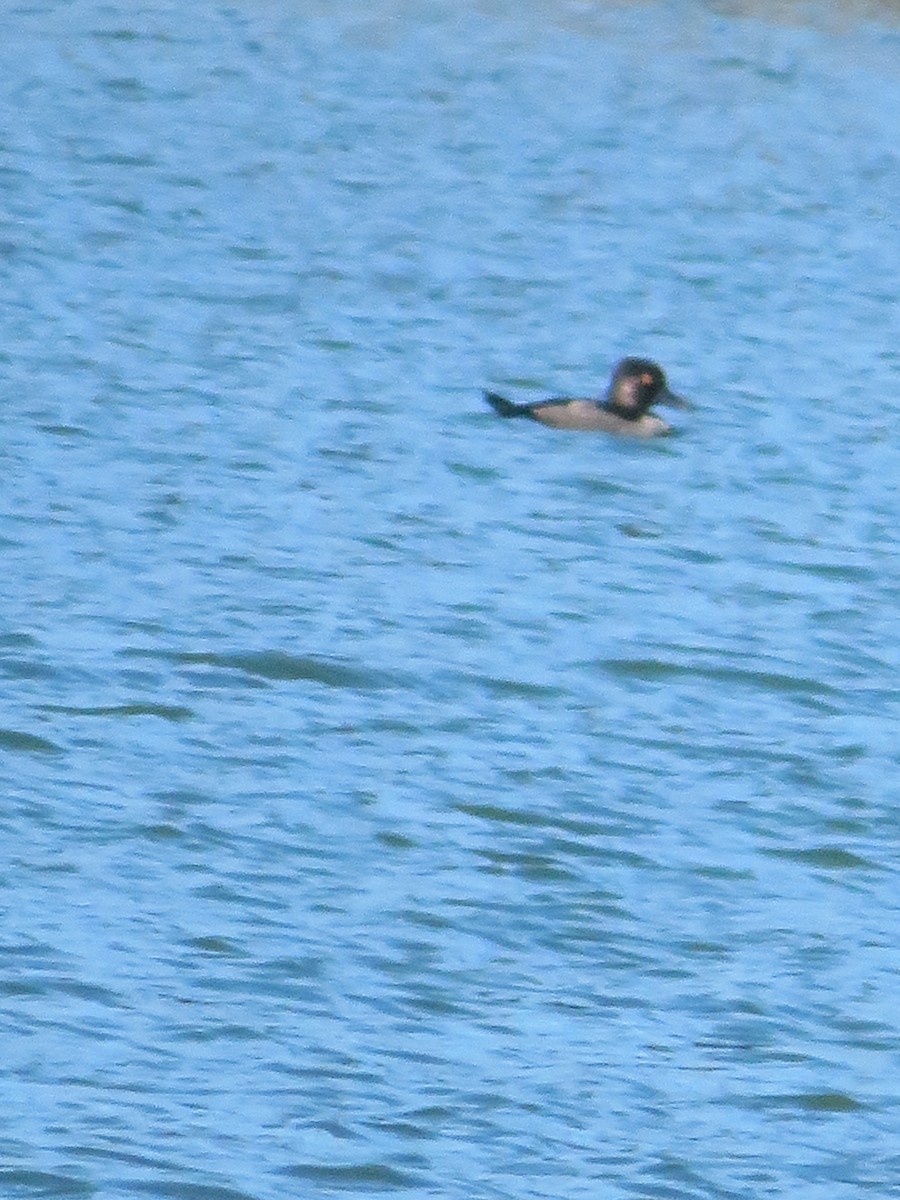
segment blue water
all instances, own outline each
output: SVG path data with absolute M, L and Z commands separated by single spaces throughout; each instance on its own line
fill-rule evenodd
M 2 474 L 0 924 L 0 1196 L 273 1200 L 341 1195 L 487 1200 L 858 1200 L 900 1195 L 897 608 L 900 603 L 898 380 L 900 21 L 895 5 L 643 3 L 233 0 L 229 5 L 78 1 L 8 5 L 0 51 Z M 600 391 L 623 353 L 652 354 L 695 405 L 671 439 L 638 445 L 497 420 L 480 401 L 484 385 L 520 398 Z

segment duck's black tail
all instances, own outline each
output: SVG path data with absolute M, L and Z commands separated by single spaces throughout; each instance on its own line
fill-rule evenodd
M 513 403 L 502 396 L 493 392 L 485 391 L 484 398 L 497 414 L 504 418 L 521 417 L 532 417 L 531 405 L 521 405 Z

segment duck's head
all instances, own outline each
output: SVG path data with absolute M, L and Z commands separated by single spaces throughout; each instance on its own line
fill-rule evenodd
M 629 357 L 622 360 L 615 369 L 607 392 L 604 407 L 609 411 L 627 420 L 637 420 L 656 403 L 682 409 L 691 409 L 690 403 L 670 390 L 664 373 L 660 366 L 651 360 L 637 357 Z

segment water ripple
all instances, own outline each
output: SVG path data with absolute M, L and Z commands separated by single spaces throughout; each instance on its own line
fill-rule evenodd
M 4 206 L 0 253 L 11 299 L 3 308 L 2 706 L 4 943 L 0 948 L 0 1193 L 24 1195 L 250 1200 L 391 1192 L 507 1200 L 890 1196 L 896 1189 L 897 929 L 897 504 L 896 377 L 897 23 L 887 4 L 675 5 L 324 3 L 170 4 L 11 5 L 0 42 Z M 628 352 L 652 354 L 696 405 L 671 437 L 648 445 L 498 421 L 481 401 L 484 386 L 523 396 L 602 393 L 612 363 Z

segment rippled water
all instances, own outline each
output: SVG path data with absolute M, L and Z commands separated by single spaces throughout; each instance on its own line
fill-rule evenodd
M 526 3 L 142 4 L 8 5 L 0 56 L 2 321 L 3 789 L 0 1193 L 7 1196 L 268 1200 L 340 1194 L 558 1200 L 604 1197 L 835 1200 L 899 1194 L 897 872 L 898 353 L 900 24 L 895 6 Z M 653 354 L 696 405 L 672 439 L 643 446 L 497 421 L 479 399 L 484 385 L 521 397 L 601 390 L 612 361 L 629 351 Z

